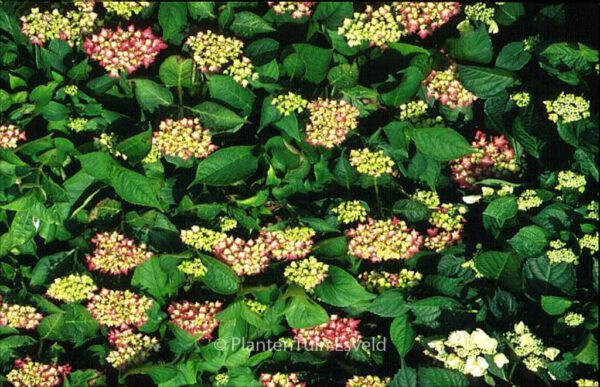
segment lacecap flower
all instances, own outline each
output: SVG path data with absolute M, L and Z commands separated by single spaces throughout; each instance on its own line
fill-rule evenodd
M 194 36 L 188 37 L 185 43 L 189 46 L 192 51 L 193 58 L 202 73 L 219 73 L 226 64 L 231 63 L 235 59 L 242 55 L 244 45 L 242 41 L 235 38 L 231 38 L 216 34 L 209 30 L 203 32 L 199 32 Z
M 310 257 L 306 259 L 291 262 L 285 269 L 284 274 L 288 281 L 298 285 L 310 293 L 313 292 L 315 287 L 322 283 L 328 277 L 329 265 L 318 261 L 313 257 Z
M 313 239 L 315 232 L 312 228 L 306 227 L 293 227 L 281 230 L 269 231 L 265 230 L 261 230 L 260 234 L 263 240 L 268 246 L 270 256 L 276 260 L 292 260 L 304 258 L 308 255 L 314 242 Z
M 148 1 L 102 1 L 103 6 L 105 7 L 108 13 L 113 13 L 124 18 L 129 19 L 131 16 L 139 14 L 144 8 L 149 7 L 151 3 Z
M 95 249 L 91 254 L 85 255 L 89 270 L 94 271 L 98 271 L 112 275 L 125 274 L 153 256 L 153 253 L 147 250 L 145 244 L 137 245 L 134 240 L 128 238 L 116 231 L 110 232 L 99 233 L 90 241 L 95 244 Z
M 191 277 L 196 278 L 200 278 L 204 277 L 208 270 L 200 258 L 196 258 L 191 260 L 185 260 L 178 265 L 178 269 L 183 273 Z
M 129 366 L 142 363 L 150 356 L 151 352 L 159 352 L 160 346 L 158 339 L 141 333 L 136 333 L 130 328 L 124 327 L 120 329 L 114 329 L 110 331 L 108 337 L 109 343 L 114 349 L 109 352 L 105 360 L 113 367 L 120 370 L 124 370 Z
M 47 290 L 46 295 L 51 298 L 68 303 L 84 301 L 90 299 L 93 295 L 97 288 L 92 278 L 87 275 L 71 274 L 64 277 L 56 278 Z
M 545 369 L 548 363 L 554 361 L 560 352 L 557 348 L 549 347 L 545 347 L 541 339 L 531 333 L 529 329 L 522 321 L 514 325 L 514 331 L 505 333 L 506 340 L 510 343 L 513 350 L 516 355 L 521 358 L 526 367 L 533 372 L 537 372 L 541 369 Z
M 2 297 L 0 294 L 0 326 L 5 326 L 13 328 L 31 330 L 35 329 L 39 324 L 43 317 L 41 313 L 38 312 L 36 308 L 29 306 L 25 306 L 14 304 L 4 302 Z
M 372 291 L 375 290 L 381 293 L 386 290 L 394 288 L 403 289 L 409 289 L 418 286 L 423 276 L 419 272 L 403 268 L 399 273 L 393 273 L 385 271 L 378 271 L 374 270 L 369 272 L 363 272 L 358 277 L 368 290 Z
M 214 246 L 213 251 L 216 257 L 220 259 L 234 270 L 239 276 L 248 275 L 255 275 L 265 270 L 270 261 L 269 256 L 270 252 L 267 243 L 260 237 L 253 239 L 245 240 L 231 236 L 224 235 Z
M 444 71 L 432 70 L 424 82 L 428 98 L 432 98 L 437 100 L 442 104 L 447 106 L 451 109 L 464 108 L 472 104 L 478 98 L 464 87 L 458 78 L 458 73 L 456 65 L 451 65 Z
M 384 175 L 396 176 L 397 172 L 394 168 L 395 164 L 394 161 L 381 150 L 377 151 L 372 151 L 367 148 L 359 150 L 355 149 L 351 150 L 349 159 L 350 165 L 354 167 L 360 173 L 365 174 L 374 178 L 378 178 Z
M 302 113 L 309 103 L 301 96 L 290 91 L 286 94 L 281 94 L 273 98 L 271 104 L 275 106 L 280 113 L 285 116 L 288 116 L 293 113 Z
M 548 115 L 549 120 L 556 122 L 560 121 L 563 123 L 571 123 L 590 117 L 590 102 L 582 97 L 569 93 L 567 94 L 563 92 L 553 101 L 548 100 L 544 102 Z
M 347 201 L 341 203 L 330 211 L 335 214 L 338 221 L 342 223 L 348 224 L 361 221 L 364 222 L 367 218 L 367 210 L 360 201 L 357 200 Z
M 68 365 L 59 365 L 55 363 L 47 364 L 33 361 L 30 357 L 15 360 L 13 368 L 5 377 L 14 387 L 29 387 L 33 386 L 48 387 L 52 387 L 61 385 L 64 377 L 71 373 L 71 367 Z
M 306 126 L 306 141 L 313 146 L 322 146 L 329 149 L 344 142 L 349 131 L 355 130 L 358 122 L 359 110 L 346 101 L 342 100 L 319 99 L 308 104 L 310 122 Z
M 186 230 L 181 230 L 180 237 L 183 243 L 190 246 L 199 251 L 212 252 L 214 247 L 226 234 L 195 225 Z
M 178 120 L 167 118 L 159 123 L 159 130 L 153 133 L 152 146 L 164 155 L 176 157 L 186 160 L 190 158 L 203 159 L 219 148 L 212 143 L 212 137 L 207 129 L 202 127 L 198 118 L 185 118 Z
M 104 288 L 98 293 L 94 295 L 91 300 L 87 305 L 87 308 L 98 323 L 104 326 L 111 327 L 119 327 L 131 325 L 139 327 L 145 323 L 148 319 L 147 313 L 153 305 L 154 301 L 147 297 L 133 293 L 128 290 L 112 290 Z
M 370 46 L 378 46 L 383 48 L 387 47 L 387 43 L 393 43 L 399 41 L 401 37 L 406 34 L 400 27 L 392 8 L 388 5 L 383 5 L 375 10 L 371 5 L 367 5 L 363 13 L 355 12 L 352 18 L 345 18 L 338 30 L 338 34 L 345 37 L 349 47 L 359 46 L 367 41 Z

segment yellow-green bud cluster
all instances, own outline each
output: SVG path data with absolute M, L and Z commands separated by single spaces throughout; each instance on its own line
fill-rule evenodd
M 108 13 L 114 13 L 120 16 L 129 19 L 133 14 L 137 15 L 146 7 L 150 7 L 150 2 L 146 1 L 102 1 L 103 6 L 105 7 Z
M 428 107 L 427 103 L 423 101 L 419 100 L 420 101 L 412 101 L 408 103 L 402 104 L 400 106 L 400 119 L 405 120 L 414 121 L 419 118 L 426 114 Z
M 271 258 L 278 260 L 292 260 L 304 258 L 309 254 L 313 244 L 313 239 L 315 232 L 312 228 L 306 227 L 294 227 L 281 230 L 271 231 L 261 230 L 261 236 L 266 245 L 267 243 Z
M 0 326 L 7 326 L 13 328 L 31 330 L 36 328 L 39 324 L 43 317 L 34 307 L 7 303 L 3 302 L 2 296 L 0 296 Z
M 555 240 L 550 242 L 551 249 L 546 252 L 546 255 L 551 263 L 571 263 L 576 265 L 579 263 L 578 260 L 579 257 L 569 248 L 567 248 L 565 243 L 559 240 Z
M 251 80 L 255 80 L 259 78 L 259 74 L 254 71 L 254 67 L 249 58 L 242 56 L 238 59 L 239 58 L 234 59 L 231 65 L 224 70 L 224 74 L 230 76 L 238 83 L 244 87 L 247 87 Z
M 55 363 L 47 364 L 33 361 L 28 357 L 21 359 L 17 359 L 14 363 L 14 368 L 5 377 L 11 385 L 17 387 L 52 387 L 62 385 L 62 379 L 71 372 L 71 367 L 68 365 L 61 366 Z
M 528 189 L 523 191 L 517 199 L 517 205 L 519 211 L 526 211 L 530 209 L 540 207 L 543 203 L 543 198 L 539 197 L 536 191 L 532 189 Z
M 400 29 L 398 22 L 392 11 L 392 8 L 388 5 L 384 5 L 374 10 L 371 5 L 367 5 L 363 13 L 354 13 L 352 18 L 346 18 L 338 29 L 338 34 L 345 37 L 350 47 L 359 46 L 366 42 L 373 46 L 386 47 L 388 43 L 393 43 L 399 41 L 401 37 L 406 34 Z
M 194 278 L 201 278 L 205 276 L 208 270 L 200 258 L 194 258 L 196 259 L 182 261 L 182 263 L 178 265 L 178 269 L 183 273 Z
M 284 271 L 284 276 L 287 278 L 288 282 L 296 284 L 303 288 L 309 293 L 313 292 L 315 287 L 323 282 L 328 277 L 329 265 L 318 261 L 313 256 L 306 259 L 297 261 L 292 261 Z
M 0 149 L 12 149 L 17 147 L 17 142 L 22 140 L 26 140 L 26 135 L 25 131 L 20 129 L 14 125 L 10 124 L 0 125 Z
M 180 237 L 183 243 L 190 246 L 199 251 L 212 252 L 213 248 L 217 243 L 226 234 L 206 228 L 195 225 L 187 230 L 181 230 Z
M 446 340 L 436 340 L 428 342 L 424 353 L 429 356 L 444 363 L 444 367 L 448 369 L 456 370 L 466 375 L 477 377 L 486 376 L 490 365 L 485 357 L 491 358 L 497 368 L 501 368 L 510 362 L 504 353 L 498 352 L 498 341 L 490 336 L 481 329 L 478 328 L 470 333 L 464 330 L 460 330 L 451 332 Z
M 367 223 L 360 224 L 355 228 L 348 230 L 345 234 L 350 237 L 348 249 L 351 254 L 361 259 L 369 260 L 374 263 L 391 260 L 408 259 L 418 252 L 423 242 L 422 236 L 416 231 L 408 228 L 405 222 L 395 218 L 387 220 L 376 220 L 369 218 Z
M 560 171 L 558 174 L 558 183 L 556 189 L 560 191 L 577 191 L 581 193 L 585 192 L 586 182 L 585 176 L 581 175 L 569 170 L 565 171 Z
M 83 131 L 87 129 L 87 125 L 89 121 L 87 118 L 80 117 L 78 118 L 70 118 L 68 122 L 67 123 L 67 127 L 71 130 L 75 132 L 79 132 Z
M 484 276 L 477 268 L 473 259 L 465 261 L 461 266 L 462 268 L 469 269 L 473 271 L 475 275 L 475 278 L 483 278 Z
M 48 11 L 40 12 L 39 8 L 32 8 L 29 14 L 21 17 L 22 24 L 21 29 L 22 33 L 27 36 L 32 44 L 41 46 L 48 41 L 56 39 L 64 40 L 71 46 L 78 44 L 81 40 L 83 35 L 92 31 L 97 15 L 93 10 L 94 5 L 94 1 L 75 1 L 74 4 L 77 9 L 68 11 L 65 15 L 61 14 L 58 9 Z
M 378 376 L 368 375 L 366 376 L 353 376 L 353 378 L 347 380 L 345 386 L 348 387 L 386 387 L 391 381 L 390 377 L 381 378 Z
M 99 137 L 94 137 L 94 145 L 96 148 L 106 152 L 118 158 L 122 158 L 123 160 L 127 160 L 127 155 L 120 152 L 117 148 L 115 143 L 116 139 L 114 134 L 101 133 Z
M 440 206 L 441 202 L 439 196 L 436 192 L 432 191 L 422 190 L 416 190 L 414 194 L 412 195 L 412 199 L 416 201 L 421 203 L 429 208 L 436 208 Z
M 152 146 L 156 148 L 161 153 L 165 155 L 177 157 L 186 160 L 190 158 L 203 159 L 216 150 L 218 147 L 212 143 L 212 137 L 207 129 L 202 127 L 198 118 L 185 118 L 178 120 L 174 120 L 167 118 L 159 123 L 159 130 L 153 133 Z
M 576 381 L 577 387 L 599 387 L 600 385 L 598 381 L 590 379 L 579 379 Z
M 528 106 L 529 106 L 530 100 L 530 94 L 527 92 L 518 92 L 511 95 L 510 98 L 515 104 L 517 107 L 524 108 Z
M 481 22 L 488 25 L 488 32 L 493 33 L 499 33 L 499 28 L 494 18 L 495 10 L 492 6 L 488 6 L 482 2 L 464 6 L 464 13 L 468 20 L 475 22 Z
M 271 104 L 275 106 L 280 113 L 285 116 L 288 116 L 293 113 L 300 113 L 304 111 L 308 104 L 308 101 L 304 99 L 301 95 L 296 94 L 292 92 L 288 92 L 287 94 L 281 94 L 273 98 Z
M 340 222 L 346 224 L 357 222 L 364 222 L 367 218 L 367 210 L 360 201 L 356 200 L 346 201 L 341 203 L 337 206 L 332 209 L 331 212 L 336 215 L 336 219 Z
M 429 222 L 436 227 L 448 231 L 463 230 L 463 224 L 466 221 L 463 215 L 467 212 L 466 206 L 448 203 L 444 203 L 435 210 L 437 211 L 433 211 L 429 219 Z
M 384 175 L 390 175 L 394 176 L 398 173 L 394 168 L 395 164 L 394 161 L 381 150 L 373 151 L 367 148 L 364 148 L 359 150 L 355 149 L 351 150 L 349 161 L 352 166 L 360 173 L 368 175 L 375 178 L 378 178 Z
M 221 71 L 222 67 L 231 62 L 242 54 L 243 47 L 244 45 L 242 41 L 234 38 L 229 38 L 222 35 L 216 34 L 209 30 L 205 32 L 199 32 L 194 36 L 189 36 L 185 43 L 191 48 L 194 60 L 203 73 L 217 73 Z
M 245 299 L 244 302 L 248 307 L 250 310 L 257 314 L 261 315 L 268 309 L 268 305 L 266 305 L 256 300 L 250 299 Z
M 78 92 L 78 87 L 75 85 L 66 85 L 64 89 L 65 94 L 71 96 L 75 96 Z
M 111 327 L 120 327 L 124 325 L 132 325 L 139 327 L 145 323 L 148 319 L 147 313 L 155 302 L 150 298 L 130 292 L 129 290 L 112 290 L 104 288 L 99 293 L 94 295 L 91 300 L 87 305 L 87 308 L 98 323 L 104 326 Z
M 523 40 L 523 50 L 526 52 L 532 52 L 539 43 L 540 43 L 541 39 L 539 35 L 535 35 L 527 38 Z
M 90 299 L 93 295 L 97 288 L 92 278 L 86 275 L 71 274 L 67 276 L 55 279 L 46 292 L 47 296 L 66 303 L 78 302 Z
M 219 222 L 221 231 L 224 232 L 230 231 L 234 229 L 238 226 L 238 222 L 234 219 L 229 217 L 221 217 Z
M 267 268 L 270 261 L 269 258 L 270 253 L 268 244 L 264 241 L 262 237 L 246 240 L 223 234 L 213 249 L 213 253 L 221 260 L 231 267 L 239 276 L 248 275 L 255 275 L 260 273 Z
M 358 277 L 368 290 L 382 292 L 386 290 L 394 288 L 403 289 L 409 289 L 418 286 L 423 276 L 420 272 L 409 270 L 404 268 L 398 273 L 392 273 L 385 271 L 373 271 L 361 273 Z
M 310 102 L 309 107 L 309 115 L 310 123 L 306 125 L 306 141 L 313 146 L 322 146 L 329 149 L 344 142 L 347 136 L 348 132 L 356 129 L 358 124 L 359 110 L 344 100 L 320 99 Z
M 127 328 L 122 330 L 117 329 L 113 330 L 109 333 L 109 342 L 114 349 L 108 353 L 106 360 L 111 366 L 119 370 L 123 370 L 130 366 L 144 362 L 150 356 L 151 352 L 158 352 L 160 348 L 159 342 L 156 338 L 140 333 L 134 333 L 132 329 Z
M 552 347 L 545 347 L 541 339 L 532 334 L 527 326 L 522 321 L 514 325 L 514 331 L 505 333 L 506 339 L 510 344 L 515 354 L 522 359 L 525 366 L 532 372 L 536 372 L 547 367 L 548 362 L 553 361 L 561 351 Z
M 215 375 L 213 386 L 224 386 L 228 384 L 229 380 L 229 376 L 225 373 L 222 373 Z
M 548 114 L 548 117 L 551 121 L 556 122 L 560 119 L 562 123 L 569 123 L 578 121 L 590 117 L 590 102 L 582 97 L 570 93 L 566 95 L 563 91 L 554 101 L 543 101 Z
M 594 233 L 596 234 L 587 234 L 583 236 L 583 237 L 579 239 L 579 244 L 581 249 L 588 249 L 590 250 L 590 254 L 594 255 L 595 254 L 599 251 L 599 241 L 600 237 L 598 232 Z
M 596 221 L 600 220 L 599 205 L 600 204 L 596 201 L 591 201 L 586 207 L 586 208 L 588 212 L 585 217 L 586 217 L 586 219 L 596 220 Z
M 292 373 L 286 374 L 277 372 L 279 373 L 274 374 L 262 373 L 259 378 L 261 384 L 265 387 L 305 387 L 307 383 L 301 382 L 297 373 Z
M 576 327 L 580 325 L 585 321 L 585 317 L 581 314 L 573 312 L 569 312 L 565 315 L 564 320 L 565 324 L 570 327 Z

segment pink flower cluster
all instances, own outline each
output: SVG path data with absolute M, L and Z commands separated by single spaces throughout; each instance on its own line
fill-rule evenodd
M 134 25 L 130 25 L 126 30 L 119 27 L 114 31 L 109 29 L 103 28 L 99 34 L 95 34 L 85 40 L 83 47 L 84 51 L 94 60 L 99 61 L 100 66 L 104 67 L 109 72 L 109 76 L 114 77 L 118 77 L 121 72 L 129 74 L 135 71 L 142 66 L 147 67 L 153 63 L 159 52 L 167 47 L 161 38 L 155 36 L 150 28 L 142 30 L 137 30 Z
M 446 71 L 440 71 L 432 70 L 428 77 L 424 82 L 427 90 L 427 97 L 435 99 L 452 109 L 468 107 L 478 98 L 465 88 L 459 80 L 458 77 L 457 66 L 451 65 Z
M 273 9 L 276 14 L 289 13 L 293 19 L 299 19 L 303 17 L 308 17 L 312 14 L 312 10 L 317 3 L 318 2 L 312 1 L 269 1 L 268 6 Z
M 336 315 L 331 315 L 329 322 L 310 328 L 292 329 L 295 341 L 304 349 L 318 351 L 347 351 L 352 349 L 357 346 L 362 336 L 358 330 L 359 320 L 351 318 L 341 318 Z
M 312 238 L 316 233 L 313 229 L 306 227 L 288 228 L 283 230 L 271 231 L 262 230 L 260 235 L 264 241 L 268 246 L 271 258 L 278 260 L 293 260 L 305 258 L 309 253 L 314 242 Z
M 397 18 L 409 33 L 416 33 L 420 38 L 424 39 L 431 35 L 436 29 L 448 22 L 451 18 L 459 13 L 461 5 L 457 2 L 396 2 L 394 5 L 398 16 Z
M 0 125 L 0 149 L 9 149 L 17 147 L 17 141 L 26 141 L 26 135 L 25 131 L 20 129 L 14 125 L 10 124 Z
M 424 244 L 426 248 L 440 252 L 444 249 L 460 242 L 462 238 L 462 231 L 467 219 L 463 216 L 466 211 L 465 207 L 448 204 L 443 204 L 434 209 L 429 221 L 434 227 L 427 229 L 427 236 Z
M 106 232 L 97 234 L 91 241 L 96 247 L 92 254 L 85 255 L 89 270 L 97 270 L 101 272 L 113 275 L 126 274 L 132 269 L 138 266 L 146 260 L 152 257 L 153 253 L 146 250 L 145 244 L 137 245 L 134 240 L 127 238 L 123 235 L 115 231 L 110 233 Z
M 220 301 L 211 302 L 207 301 L 202 303 L 197 302 L 193 303 L 186 301 L 180 302 L 172 302 L 168 308 L 168 313 L 173 323 L 180 328 L 195 336 L 198 336 L 198 340 L 212 339 L 212 333 L 218 327 L 219 322 L 214 316 L 221 310 L 222 304 Z
M 463 189 L 472 189 L 479 178 L 503 177 L 508 176 L 519 171 L 520 167 L 519 162 L 514 150 L 509 146 L 509 142 L 503 135 L 497 136 L 493 136 L 488 140 L 486 134 L 481 131 L 477 131 L 472 145 L 476 151 L 451 163 L 452 179 Z
M 30 357 L 25 358 L 15 360 L 13 368 L 6 376 L 7 380 L 15 387 L 29 387 L 33 386 L 50 387 L 61 385 L 63 377 L 71 373 L 71 367 L 68 365 L 59 365 L 55 363 L 47 364 L 33 361 Z
M 178 120 L 167 118 L 159 123 L 159 130 L 153 133 L 152 145 L 161 153 L 166 155 L 179 157 L 186 160 L 192 157 L 199 159 L 205 158 L 211 153 L 215 151 L 218 147 L 211 142 L 212 138 L 208 129 L 201 126 L 199 119 L 185 118 Z
M 224 236 L 214 245 L 213 250 L 214 254 L 221 260 L 227 264 L 240 276 L 257 274 L 263 271 L 269 265 L 269 247 L 261 237 L 255 239 L 245 240 L 231 236 Z
M 120 327 L 132 325 L 138 327 L 142 326 L 148 319 L 147 313 L 155 302 L 150 298 L 133 293 L 128 290 L 112 290 L 104 288 L 99 293 L 94 295 L 91 300 L 87 305 L 87 308 L 98 323 L 108 327 Z
M 279 373 L 273 374 L 265 373 L 261 373 L 259 380 L 261 384 L 265 387 L 305 387 L 307 382 L 301 382 L 299 377 L 297 373 L 292 373 L 286 374 L 277 372 Z
M 380 262 L 389 260 L 408 259 L 418 252 L 423 242 L 422 236 L 415 230 L 409 229 L 405 222 L 395 218 L 388 220 L 376 220 L 372 218 L 368 218 L 367 223 L 360 224 L 355 228 L 349 229 L 345 234 L 351 238 L 348 245 L 348 249 L 351 254 L 359 258 L 369 260 L 372 262 Z

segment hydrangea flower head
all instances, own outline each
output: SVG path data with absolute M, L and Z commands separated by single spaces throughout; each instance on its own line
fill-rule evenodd
M 259 380 L 263 387 L 305 387 L 306 383 L 300 381 L 298 374 L 294 373 L 285 374 L 279 372 L 274 374 L 266 373 L 261 373 Z
M 70 274 L 70 275 L 64 277 L 56 278 L 52 284 L 51 284 L 46 293 L 48 297 L 61 301 L 69 303 L 82 301 L 90 299 L 93 295 L 97 288 L 92 278 L 87 275 Z
M 5 326 L 18 329 L 34 330 L 39 325 L 43 317 L 34 307 L 7 303 L 3 301 L 2 296 L 0 296 L 0 326 Z
M 357 200 L 350 201 L 346 201 L 341 203 L 330 211 L 335 214 L 338 221 L 342 223 L 348 224 L 356 222 L 364 222 L 367 218 L 367 209 L 363 206 L 361 202 Z
M 280 230 L 272 231 L 262 230 L 261 235 L 262 239 L 268 246 L 271 258 L 278 260 L 292 260 L 304 258 L 308 255 L 313 245 L 313 239 L 315 232 L 312 228 L 306 227 L 293 227 Z
M 148 1 L 102 1 L 103 6 L 105 7 L 108 13 L 113 13 L 124 18 L 129 19 L 131 16 L 139 14 L 144 8 L 149 7 L 151 3 Z
M 20 129 L 16 126 L 11 124 L 4 124 L 0 126 L 0 149 L 13 149 L 17 147 L 17 141 L 26 141 L 26 134 L 24 130 Z
M 465 108 L 471 105 L 477 98 L 475 95 L 466 89 L 464 87 L 458 78 L 458 73 L 456 65 L 450 65 L 447 70 L 442 71 L 432 70 L 424 82 L 426 89 L 427 97 L 438 100 L 441 104 L 445 105 L 451 109 L 461 108 Z
M 198 118 L 185 118 L 178 120 L 167 118 L 159 123 L 159 130 L 153 133 L 152 146 L 158 150 L 161 154 L 179 158 L 186 160 L 190 158 L 203 159 L 216 150 L 218 147 L 212 143 L 212 137 L 207 129 L 202 127 Z
M 306 125 L 306 141 L 313 146 L 321 146 L 330 149 L 340 144 L 346 140 L 348 132 L 356 129 L 358 122 L 359 110 L 344 100 L 318 99 L 318 100 L 310 102 L 308 106 L 310 123 Z
M 99 33 L 87 38 L 83 44 L 83 49 L 92 60 L 98 61 L 100 66 L 104 68 L 109 72 L 109 76 L 118 78 L 121 73 L 131 74 L 142 66 L 148 68 L 154 61 L 161 50 L 168 48 L 162 39 L 155 36 L 150 28 L 138 31 L 133 24 L 124 29 L 118 27 L 114 30 L 103 28 Z
M 13 368 L 5 377 L 14 387 L 22 387 L 37 386 L 52 387 L 61 385 L 64 377 L 71 373 L 71 367 L 68 365 L 59 365 L 55 363 L 47 364 L 33 361 L 28 357 L 15 360 Z
M 245 240 L 231 236 L 224 235 L 215 245 L 213 249 L 214 254 L 221 260 L 233 269 L 239 276 L 248 275 L 255 275 L 260 273 L 265 270 L 269 263 L 269 246 L 261 237 L 253 239 Z
M 355 167 L 358 172 L 370 176 L 374 178 L 378 178 L 384 175 L 396 176 L 397 172 L 394 168 L 395 164 L 394 161 L 381 150 L 376 151 L 372 151 L 368 148 L 364 148 L 360 150 L 355 149 L 351 150 L 349 161 L 351 166 Z
M 104 326 L 111 327 L 133 326 L 138 327 L 142 326 L 148 319 L 147 313 L 155 302 L 150 298 L 133 293 L 128 290 L 112 290 L 103 288 L 99 293 L 95 294 L 87 305 L 87 308 L 98 323 Z
M 268 6 L 273 9 L 276 14 L 288 14 L 294 19 L 299 19 L 305 17 L 310 17 L 314 8 L 318 2 L 314 1 L 269 1 Z
M 118 329 L 112 329 L 109 333 L 108 337 L 109 343 L 114 349 L 108 353 L 106 360 L 111 366 L 121 371 L 132 365 L 143 363 L 149 357 L 151 353 L 159 351 L 160 347 L 158 339 L 141 333 L 135 333 L 131 328 L 125 327 Z
M 376 220 L 370 217 L 366 223 L 360 224 L 358 226 L 347 231 L 346 234 L 350 239 L 348 246 L 348 251 L 353 255 L 361 259 L 369 260 L 374 263 L 392 260 L 408 259 L 418 252 L 423 242 L 423 238 L 417 231 L 409 229 L 405 222 L 395 218 L 387 220 Z
M 180 301 L 182 302 L 172 302 L 168 308 L 168 313 L 173 324 L 186 331 L 194 336 L 198 336 L 198 340 L 212 339 L 212 333 L 218 327 L 219 323 L 215 316 L 221 309 L 222 305 L 220 301 L 211 302 L 207 301 L 202 303 L 198 302 Z
M 116 231 L 110 232 L 99 233 L 90 241 L 95 245 L 95 249 L 92 254 L 85 255 L 89 270 L 98 271 L 112 275 L 125 274 L 153 256 L 153 253 L 147 250 L 145 244 L 137 245 L 134 240 L 128 238 Z
M 451 18 L 459 13 L 460 9 L 460 3 L 456 2 L 394 2 L 393 5 L 395 7 L 399 22 L 403 25 L 406 31 L 416 34 L 423 39 L 431 35 L 435 30 L 448 22 Z
M 336 315 L 330 315 L 330 321 L 311 328 L 292 329 L 296 343 L 304 349 L 316 351 L 347 351 L 355 348 L 358 344 L 362 336 L 358 329 L 360 321 L 352 318 L 341 318 Z
M 329 265 L 318 261 L 313 256 L 306 259 L 291 262 L 286 268 L 284 272 L 284 275 L 289 282 L 297 284 L 311 294 L 315 287 L 322 283 L 328 277 Z

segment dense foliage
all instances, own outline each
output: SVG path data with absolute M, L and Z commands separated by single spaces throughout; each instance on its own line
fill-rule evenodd
M 53 385 L 377 386 L 558 385 L 597 386 L 598 350 L 598 95 L 597 6 L 511 3 L 189 2 L 117 2 L 87 0 L 72 2 L 0 2 L 0 381 L 18 386 Z

